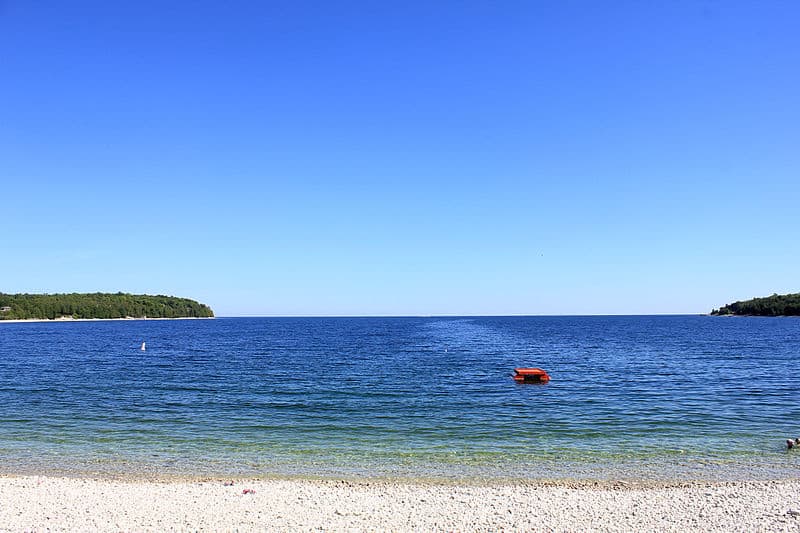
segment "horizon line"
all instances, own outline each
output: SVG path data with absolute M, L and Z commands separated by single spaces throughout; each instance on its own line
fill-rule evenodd
M 593 314 L 395 314 L 377 314 L 373 315 L 351 314 L 333 314 L 329 315 L 317 314 L 270 314 L 260 315 L 256 314 L 250 315 L 215 315 L 214 318 L 451 318 L 512 317 L 598 317 L 651 316 L 713 316 L 708 313 L 597 313 Z

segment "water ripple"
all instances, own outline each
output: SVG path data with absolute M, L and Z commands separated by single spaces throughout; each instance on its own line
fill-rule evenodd
M 781 439 L 800 433 L 798 355 L 800 320 L 768 318 L 725 319 L 695 316 L 670 317 L 569 317 L 310 319 L 223 319 L 199 321 L 40 323 L 0 325 L 0 459 L 15 470 L 129 471 L 133 470 L 196 473 L 467 476 L 478 475 L 523 477 L 645 475 L 744 477 L 797 475 L 800 455 L 786 454 Z M 547 386 L 516 385 L 509 375 L 516 366 L 542 366 L 554 378 Z M 148 351 L 137 350 L 146 340 Z

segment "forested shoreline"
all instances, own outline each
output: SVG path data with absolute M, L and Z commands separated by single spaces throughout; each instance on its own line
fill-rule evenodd
M 711 315 L 717 315 L 721 316 L 728 315 L 769 316 L 800 316 L 800 293 L 782 295 L 774 294 L 768 297 L 755 298 L 745 301 L 738 301 L 719 308 L 712 310 Z
M 178 318 L 195 317 L 202 318 L 213 317 L 214 313 L 209 306 L 190 299 L 161 295 L 138 295 L 119 292 L 115 293 L 28 294 L 10 294 L 0 293 L 0 320 L 49 319 L 69 318 L 78 319 L 154 318 Z

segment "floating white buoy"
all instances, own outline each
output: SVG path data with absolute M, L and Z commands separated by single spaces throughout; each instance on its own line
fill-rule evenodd
M 145 351 L 146 349 L 146 343 L 144 342 L 142 342 L 141 347 L 141 351 Z

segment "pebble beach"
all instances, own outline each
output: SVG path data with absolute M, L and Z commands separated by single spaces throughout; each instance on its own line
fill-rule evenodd
M 624 482 L 524 482 L 460 483 L 287 479 L 241 480 L 128 480 L 24 476 L 0 477 L 0 530 L 5 531 L 479 531 L 796 531 L 800 530 L 800 481 L 779 481 L 667 484 Z

